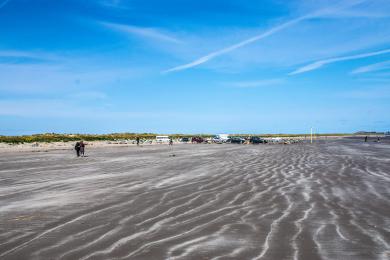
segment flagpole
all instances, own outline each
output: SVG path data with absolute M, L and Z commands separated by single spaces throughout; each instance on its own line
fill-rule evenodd
M 311 128 L 310 138 L 310 142 L 312 145 L 313 138 L 312 133 L 313 135 L 313 129 Z

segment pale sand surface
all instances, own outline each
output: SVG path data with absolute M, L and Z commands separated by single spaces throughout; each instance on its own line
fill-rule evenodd
M 354 259 L 390 259 L 390 141 L 363 143 L 361 139 L 337 140 L 319 141 L 312 145 L 303 143 L 288 145 L 198 145 L 186 144 L 173 146 L 161 145 L 138 147 L 87 147 L 87 158 L 76 158 L 72 150 L 50 150 L 44 153 L 34 152 L 2 153 L 0 159 L 0 259 L 276 259 Z
M 53 150 L 73 150 L 75 145 L 76 141 L 71 142 L 53 142 L 47 143 L 43 142 L 35 143 L 11 144 L 5 143 L 0 143 L 0 153 L 21 152 L 45 152 Z M 121 143 L 118 141 L 90 141 L 86 142 L 87 148 L 108 147 L 119 147 L 134 146 L 137 144 L 133 144 L 132 141 Z M 150 145 L 149 144 L 142 144 L 144 145 Z

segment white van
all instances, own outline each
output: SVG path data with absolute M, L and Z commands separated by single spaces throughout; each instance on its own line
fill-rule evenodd
M 156 143 L 169 143 L 170 138 L 168 137 L 170 136 L 156 136 Z

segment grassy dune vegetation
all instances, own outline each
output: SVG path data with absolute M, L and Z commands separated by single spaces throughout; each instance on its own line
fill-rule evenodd
M 48 133 L 43 134 L 39 134 L 16 136 L 0 136 L 0 142 L 7 143 L 23 143 L 46 142 L 63 142 L 83 140 L 86 141 L 104 141 L 127 140 L 133 140 L 138 137 L 141 139 L 153 139 L 159 134 L 147 133 L 140 133 L 142 134 L 134 133 L 123 133 L 101 134 L 64 134 Z M 169 135 L 173 138 L 190 137 L 194 135 L 173 134 L 175 135 Z M 200 135 L 203 137 L 208 137 L 213 135 Z
M 0 142 L 7 143 L 23 143 L 46 142 L 65 142 L 82 140 L 87 141 L 104 141 L 127 140 L 133 140 L 138 137 L 141 139 L 153 139 L 160 134 L 148 133 L 123 133 L 101 134 L 66 134 L 46 133 L 44 134 L 39 134 L 16 136 L 4 136 L 0 135 Z M 256 136 L 267 137 L 299 137 L 310 136 L 307 134 L 260 134 Z M 214 136 L 209 134 L 200 134 L 193 135 L 177 134 L 173 134 L 168 136 L 170 136 L 174 139 L 185 137 L 200 136 L 206 138 Z M 352 135 L 350 134 L 345 134 L 337 133 L 335 134 L 316 134 L 316 136 L 341 136 Z M 253 136 L 248 134 L 234 134 L 231 136 L 240 136 L 244 137 Z

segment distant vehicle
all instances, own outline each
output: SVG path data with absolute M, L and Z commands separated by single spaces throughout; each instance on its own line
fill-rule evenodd
M 218 137 L 214 137 L 210 140 L 214 143 L 216 143 L 220 144 L 224 143 L 224 141 Z
M 267 140 L 264 139 L 256 136 L 254 136 L 250 138 L 249 141 L 251 144 L 267 143 Z
M 229 138 L 229 134 L 218 134 L 215 136 L 225 141 L 227 141 Z
M 217 143 L 226 143 L 229 139 L 229 135 L 227 134 L 219 134 L 217 135 L 212 138 L 212 142 Z
M 270 142 L 275 143 L 279 143 L 283 142 L 283 139 L 279 137 L 274 137 L 270 139 Z
M 234 144 L 233 143 L 239 144 L 243 144 L 245 141 L 245 139 L 240 137 L 232 137 L 230 138 L 229 138 L 227 142 Z
M 169 136 L 156 136 L 156 143 L 169 143 L 170 139 Z
M 194 143 L 203 143 L 204 141 L 204 139 L 203 138 L 198 136 L 199 137 L 192 137 L 191 142 Z
M 180 139 L 181 142 L 185 142 L 185 143 L 190 141 L 190 138 L 186 137 L 184 137 Z

